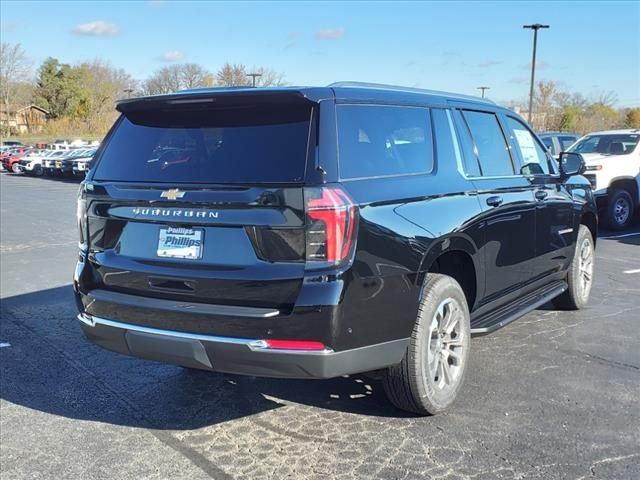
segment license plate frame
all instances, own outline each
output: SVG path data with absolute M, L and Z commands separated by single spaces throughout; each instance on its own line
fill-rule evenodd
M 200 228 L 174 227 L 165 226 L 167 227 L 160 227 L 158 234 L 158 243 L 156 253 L 158 257 L 163 258 L 186 260 L 198 260 L 202 258 L 204 239 L 204 229 Z

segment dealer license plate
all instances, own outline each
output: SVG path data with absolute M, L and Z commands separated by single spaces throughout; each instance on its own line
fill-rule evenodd
M 165 227 L 160 229 L 157 253 L 158 257 L 163 257 L 185 259 L 200 259 L 202 255 L 203 237 L 203 229 Z

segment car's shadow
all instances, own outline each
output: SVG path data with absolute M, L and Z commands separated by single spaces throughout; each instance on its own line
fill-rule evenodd
M 185 369 L 175 366 L 146 361 L 107 351 L 90 343 L 84 338 L 76 321 L 70 285 L 3 299 L 0 341 L 10 343 L 10 347 L 0 348 L 1 364 L 1 397 L 3 401 L 51 414 L 82 420 L 156 429 L 195 429 L 281 407 L 289 403 L 341 412 L 384 417 L 404 417 L 411 416 L 394 408 L 386 399 L 380 383 L 364 375 L 360 375 L 323 381 L 256 378 Z
M 640 245 L 640 214 L 635 222 L 629 227 L 620 231 L 610 231 L 603 228 L 599 231 L 598 240 L 601 241 L 616 241 L 620 243 L 632 245 Z

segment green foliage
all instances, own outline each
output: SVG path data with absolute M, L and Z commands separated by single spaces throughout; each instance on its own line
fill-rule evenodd
M 628 110 L 625 119 L 625 126 L 628 128 L 633 128 L 637 129 L 640 128 L 640 108 L 633 108 Z
M 62 64 L 56 59 L 51 57 L 46 59 L 38 71 L 35 95 L 36 102 L 48 110 L 50 114 L 50 118 L 55 118 L 77 114 L 78 105 L 82 100 L 83 87 L 82 78 L 78 71 L 67 64 Z
M 47 58 L 38 71 L 35 98 L 36 103 L 50 111 L 50 125 L 46 128 L 65 130 L 70 125 L 76 125 L 83 131 L 93 131 L 101 133 L 107 130 L 115 118 L 114 101 L 124 96 L 125 91 L 134 89 L 135 83 L 131 77 L 121 69 L 115 69 L 107 63 L 96 60 L 82 63 L 73 67 L 67 64 L 61 64 L 56 58 Z
M 580 113 L 578 107 L 569 106 L 564 108 L 561 114 L 559 125 L 559 131 L 575 131 L 577 128 L 577 124 L 578 118 Z

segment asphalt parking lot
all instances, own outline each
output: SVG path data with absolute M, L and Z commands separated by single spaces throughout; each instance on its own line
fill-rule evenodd
M 589 309 L 578 312 L 557 312 L 548 307 L 537 310 L 495 334 L 472 340 L 472 364 L 461 396 L 449 414 L 424 418 L 407 415 L 389 405 L 379 384 L 363 375 L 324 381 L 276 380 L 187 371 L 178 367 L 134 359 L 100 349 L 84 340 L 76 321 L 70 283 L 76 256 L 75 201 L 78 183 L 56 179 L 24 177 L 3 172 L 0 176 L 1 208 L 1 323 L 0 476 L 4 479 L 24 478 L 133 479 L 147 478 L 290 479 L 374 478 L 389 479 L 451 478 L 640 479 L 640 225 L 618 236 L 605 232 L 598 241 L 596 279 Z

